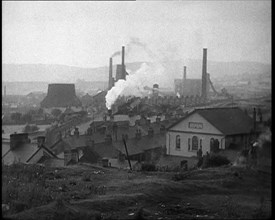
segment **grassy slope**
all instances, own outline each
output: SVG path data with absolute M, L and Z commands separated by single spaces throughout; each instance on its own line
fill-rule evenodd
M 218 219 L 225 218 L 254 218 L 271 216 L 271 176 L 260 174 L 256 171 L 233 167 L 209 168 L 210 169 L 189 171 L 182 175 L 182 180 L 178 181 L 174 180 L 175 173 L 145 172 L 147 173 L 137 172 L 129 173 L 123 170 L 107 169 L 85 165 L 79 165 L 61 169 L 48 168 L 42 169 L 30 164 L 24 168 L 18 166 L 14 168 L 3 167 L 2 203 L 11 204 L 11 209 L 7 215 L 16 219 L 58 219 L 62 218 L 73 219 L 115 219 L 136 219 L 141 216 L 145 219 L 153 219 L 160 218 L 164 219 L 187 218 L 214 218 Z M 18 201 L 26 204 L 26 210 L 16 213 L 15 208 Z M 10 198 L 9 193 L 15 194 L 14 198 Z

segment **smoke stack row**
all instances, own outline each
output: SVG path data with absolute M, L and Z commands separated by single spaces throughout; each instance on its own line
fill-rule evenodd
M 201 95 L 203 99 L 207 99 L 207 48 L 203 48 L 203 56 L 202 71 L 202 91 Z

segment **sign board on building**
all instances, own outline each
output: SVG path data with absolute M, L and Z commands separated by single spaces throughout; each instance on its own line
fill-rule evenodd
M 203 129 L 203 123 L 195 122 L 189 122 L 189 128 L 196 129 Z

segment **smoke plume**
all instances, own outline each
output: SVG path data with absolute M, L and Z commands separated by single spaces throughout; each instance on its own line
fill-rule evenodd
M 260 135 L 257 141 L 258 141 L 259 145 L 259 147 L 262 147 L 265 142 L 271 142 L 271 140 L 272 134 L 269 128 L 266 128 Z
M 115 84 L 113 88 L 109 90 L 105 98 L 106 100 L 106 106 L 109 110 L 111 107 L 120 96 L 129 96 L 142 97 L 148 94 L 148 90 L 143 88 L 146 87 L 152 88 L 154 84 L 159 84 L 160 87 L 166 87 L 170 79 L 169 78 L 165 71 L 165 64 L 161 58 L 154 53 L 152 51 L 146 44 L 142 42 L 137 38 L 131 38 L 126 45 L 126 49 L 125 53 L 126 55 L 130 53 L 134 52 L 135 46 L 142 48 L 147 55 L 151 58 L 153 62 L 147 63 L 143 63 L 137 71 L 126 76 L 126 80 L 118 80 Z M 118 51 L 111 56 L 116 56 L 122 53 Z
M 126 46 L 125 50 L 126 48 L 125 55 L 131 54 L 130 53 L 134 50 L 134 46 L 137 46 L 143 49 L 147 54 L 150 58 L 155 58 L 157 57 L 148 47 L 145 43 L 141 42 L 139 38 L 130 38 L 129 42 L 126 45 Z M 111 55 L 112 59 L 113 57 L 120 56 L 122 52 L 121 51 L 117 51 L 115 52 Z
M 118 97 L 123 96 L 128 96 L 143 97 L 148 94 L 148 91 L 143 88 L 147 86 L 151 88 L 155 83 L 159 84 L 160 86 L 164 86 L 166 85 L 162 82 L 166 82 L 166 77 L 164 73 L 164 69 L 161 65 L 157 64 L 149 64 L 143 63 L 140 68 L 135 73 L 126 76 L 126 80 L 119 80 L 115 83 L 114 87 L 110 90 L 108 92 L 105 98 L 106 100 L 106 106 L 109 110 L 111 107 L 117 99 Z
M 121 51 L 117 51 L 111 55 L 112 58 L 117 56 L 121 55 Z

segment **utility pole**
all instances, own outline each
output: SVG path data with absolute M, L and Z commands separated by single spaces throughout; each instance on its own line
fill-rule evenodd
M 132 170 L 131 163 L 129 157 L 127 148 L 126 143 L 125 137 L 123 137 L 123 140 L 124 144 L 127 157 L 128 162 L 129 164 L 130 170 Z

